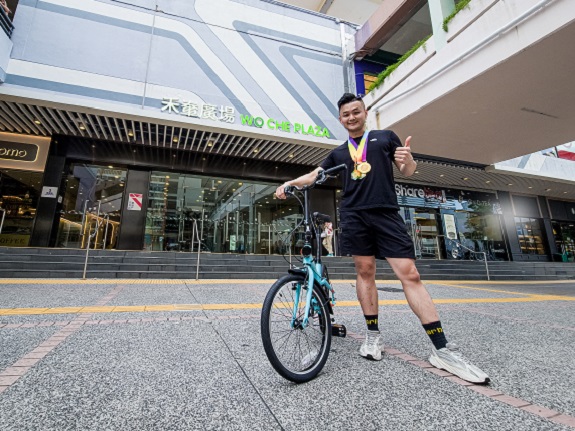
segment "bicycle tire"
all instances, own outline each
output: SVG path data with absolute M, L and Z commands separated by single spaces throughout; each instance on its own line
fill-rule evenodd
M 310 306 L 310 322 L 305 329 L 300 327 L 292 328 L 291 323 L 293 312 L 293 283 L 302 283 L 301 295 L 298 315 L 302 314 L 304 310 L 307 290 L 303 288 L 307 282 L 304 277 L 290 274 L 282 277 L 273 284 L 265 298 L 261 316 L 261 336 L 265 352 L 273 368 L 284 378 L 295 383 L 305 383 L 316 377 L 321 371 L 326 363 L 331 345 L 331 320 L 326 299 L 318 286 L 314 284 L 312 297 L 315 307 Z M 284 351 L 280 351 L 281 347 L 275 342 L 283 342 Z

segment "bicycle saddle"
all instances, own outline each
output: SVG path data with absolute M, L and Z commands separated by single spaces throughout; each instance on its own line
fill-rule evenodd
M 320 223 L 331 222 L 331 217 L 328 215 L 317 212 L 314 212 L 313 214 L 313 218 Z

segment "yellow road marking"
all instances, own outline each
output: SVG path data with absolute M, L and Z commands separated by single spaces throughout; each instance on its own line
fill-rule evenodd
M 40 284 L 51 285 L 71 285 L 69 284 L 84 285 L 113 284 L 113 285 L 132 284 L 162 284 L 166 285 L 203 284 L 265 284 L 270 285 L 274 283 L 277 279 L 208 279 L 195 281 L 195 279 L 89 279 L 85 280 L 77 279 L 31 279 L 5 278 L 0 280 L 0 285 L 5 284 L 29 284 L 36 285 Z M 469 280 L 458 280 L 454 281 L 446 280 L 424 280 L 424 284 L 430 284 L 449 285 L 458 284 L 481 285 L 490 285 L 521 284 L 525 285 L 546 284 L 564 284 L 575 283 L 575 280 L 545 280 L 491 281 Z M 347 280 L 332 280 L 333 284 L 355 283 L 356 279 L 349 279 Z M 399 284 L 399 280 L 375 280 L 379 284 Z
M 239 304 L 175 304 L 153 305 L 127 306 L 72 307 L 42 308 L 8 308 L 0 309 L 0 315 L 61 314 L 92 313 L 140 312 L 173 311 L 212 310 L 236 310 L 259 309 L 262 307 L 262 303 L 243 303 Z M 527 297 L 495 298 L 456 298 L 434 299 L 434 303 L 439 304 L 494 303 L 546 302 L 544 301 L 575 301 L 575 297 L 570 297 L 551 295 L 531 295 Z M 399 299 L 397 300 L 380 300 L 378 304 L 382 306 L 395 305 L 407 305 L 406 299 Z M 337 307 L 355 307 L 359 306 L 359 301 L 355 300 L 349 301 L 337 301 Z

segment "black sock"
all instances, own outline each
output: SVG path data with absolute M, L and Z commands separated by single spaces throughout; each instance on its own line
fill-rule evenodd
M 377 314 L 375 315 L 364 315 L 366 322 L 368 331 L 379 331 L 378 324 L 378 316 Z
M 435 321 L 437 322 L 432 322 L 427 324 L 423 324 L 423 327 L 430 338 L 436 349 L 440 349 L 446 347 L 447 341 L 440 321 Z

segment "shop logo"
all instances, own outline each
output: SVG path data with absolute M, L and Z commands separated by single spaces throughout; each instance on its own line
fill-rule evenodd
M 397 196 L 402 197 L 412 197 L 430 200 L 437 200 L 441 202 L 446 202 L 444 190 L 435 190 L 427 187 L 421 188 L 411 187 L 400 184 L 396 184 L 395 189 Z
M 13 142 L 8 142 L 0 141 L 0 159 L 9 160 L 14 160 L 32 162 L 36 160 L 38 153 L 38 146 L 34 144 L 19 143 Z

